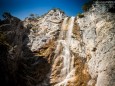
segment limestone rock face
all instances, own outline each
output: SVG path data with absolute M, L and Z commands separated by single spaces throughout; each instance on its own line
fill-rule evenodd
M 30 27 L 30 33 L 28 35 L 29 39 L 27 39 L 28 41 L 27 45 L 31 51 L 32 51 L 35 56 L 41 56 L 47 60 L 48 62 L 48 64 L 49 62 L 52 68 L 54 64 L 55 66 L 54 59 L 55 61 L 54 55 L 55 57 L 55 49 L 57 45 L 56 44 L 59 37 L 59 36 L 61 29 L 61 25 L 63 21 L 63 20 L 66 16 L 63 12 L 58 9 L 54 9 L 50 11 L 49 12 L 38 19 L 36 21 L 32 22 L 31 22 L 27 20 L 24 21 L 24 26 L 27 27 L 30 25 L 33 27 Z M 47 71 L 48 75 L 46 75 L 50 78 L 53 69 L 48 68 L 50 69 L 50 73 L 49 71 Z M 44 81 L 42 86 L 46 86 L 48 85 L 46 84 L 47 85 L 43 84 L 45 83 Z M 38 86 L 40 85 L 39 83 Z M 50 84 L 50 81 L 49 82 Z
M 90 10 L 89 12 L 85 13 L 84 12 L 85 17 L 81 19 L 78 18 L 76 22 L 78 23 L 80 28 L 82 32 L 82 41 L 84 44 L 84 55 L 86 59 L 87 57 L 88 69 L 88 70 L 91 76 L 91 79 L 88 84 L 91 86 L 94 84 L 92 83 L 96 83 L 95 86 L 114 86 L 115 84 L 114 79 L 115 81 L 115 73 L 114 75 L 115 69 L 115 62 L 114 64 L 115 58 L 115 38 L 115 33 L 114 35 L 115 29 L 115 18 L 114 14 L 109 13 L 105 12 L 99 12 L 95 10 L 95 11 Z
M 100 8 L 98 7 L 96 8 L 90 9 L 88 12 L 84 13 L 84 17 L 82 18 L 76 18 L 74 21 L 74 25 L 72 31 L 73 29 L 71 36 L 71 41 L 69 45 L 69 51 L 69 53 L 67 49 L 68 44 L 65 44 L 68 42 L 66 37 L 70 37 L 67 35 L 69 35 L 68 30 L 70 29 L 69 25 L 70 27 L 69 19 L 65 19 L 62 24 L 62 28 L 60 33 L 59 38 L 57 42 L 57 47 L 58 47 L 55 53 L 56 54 L 54 57 L 55 59 L 52 67 L 51 78 L 51 84 L 55 86 L 59 86 L 63 85 L 68 86 L 108 86 L 114 86 L 115 84 L 114 82 L 115 78 L 115 73 L 114 75 L 115 69 L 115 62 L 114 64 L 115 58 L 115 49 L 114 51 L 115 45 L 114 33 L 115 29 L 114 27 L 115 25 L 115 17 L 113 13 L 109 13 L 105 11 L 97 10 Z M 68 56 L 70 52 L 71 54 L 69 57 L 71 58 L 70 60 L 71 62 L 67 61 L 70 66 L 74 65 L 72 69 L 70 68 L 69 73 L 66 73 L 66 76 L 63 74 L 66 69 L 65 67 L 64 69 L 64 58 L 68 58 L 67 54 Z M 63 53 L 67 52 L 66 55 Z M 59 42 L 60 43 L 62 44 L 59 45 Z M 73 63 L 71 63 L 72 61 L 73 59 Z M 65 43 L 66 40 L 67 42 Z M 66 47 L 65 46 L 63 45 L 66 45 Z M 78 71 L 79 69 L 79 73 Z
M 29 37 L 29 41 L 30 41 L 28 44 L 28 45 L 32 51 L 36 51 L 38 50 L 47 43 L 50 41 L 48 40 L 57 39 L 57 37 L 59 33 L 61 24 L 63 19 L 64 19 L 65 15 L 63 12 L 57 9 L 54 9 L 50 11 L 45 15 L 44 15 L 37 20 L 37 22 L 28 22 L 26 19 L 24 23 L 26 27 L 28 25 L 26 24 L 31 24 L 33 26 L 30 31 Z
M 115 84 L 115 28 L 115 17 L 114 13 L 110 13 L 103 10 L 98 6 L 91 8 L 88 12 L 83 13 L 84 17 L 83 18 L 75 17 L 70 17 L 66 16 L 63 12 L 58 9 L 54 9 L 50 11 L 46 14 L 36 19 L 29 20 L 31 19 L 26 18 L 23 22 L 16 18 L 12 17 L 7 20 L 0 22 L 0 59 L 0 73 L 0 81 L 4 82 L 3 84 L 7 85 L 18 86 L 114 86 Z

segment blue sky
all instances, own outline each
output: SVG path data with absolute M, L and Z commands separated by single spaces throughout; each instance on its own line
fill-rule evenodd
M 1 16 L 3 12 L 10 12 L 12 15 L 17 17 L 23 20 L 23 19 L 31 14 L 31 13 L 36 14 L 43 15 L 43 14 L 48 12 L 50 10 L 54 8 L 59 8 L 65 12 L 67 14 L 65 15 L 71 16 L 75 16 L 78 14 L 76 13 L 82 12 L 82 5 L 88 0 L 0 0 L 0 14 Z

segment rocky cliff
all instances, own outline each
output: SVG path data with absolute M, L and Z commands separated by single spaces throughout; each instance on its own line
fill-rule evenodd
M 114 13 L 107 12 L 102 6 L 97 5 L 81 15 L 85 15 L 82 18 L 78 17 L 70 17 L 66 16 L 63 12 L 58 9 L 54 9 L 39 18 L 32 20 L 26 18 L 23 22 L 18 19 L 14 17 L 7 18 L 7 19 L 1 22 L 0 29 L 1 33 L 0 44 L 1 49 L 0 50 L 0 57 L 1 61 L 0 72 L 0 79 L 1 83 L 5 86 L 9 85 L 18 86 L 114 86 L 115 84 L 115 42 L 115 17 Z M 6 25 L 5 21 L 9 21 Z

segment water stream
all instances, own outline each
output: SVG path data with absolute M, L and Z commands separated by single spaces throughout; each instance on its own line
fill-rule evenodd
M 62 77 L 66 77 L 65 78 L 62 82 L 58 83 L 59 84 L 55 86 L 61 86 L 63 84 L 65 86 L 66 86 L 68 79 L 70 76 L 69 76 L 72 70 L 73 70 L 74 60 L 74 56 L 71 55 L 70 47 L 71 43 L 72 36 L 72 32 L 74 24 L 74 20 L 75 18 L 74 17 L 68 18 L 69 17 L 65 18 L 62 24 L 62 27 L 60 35 L 60 40 L 59 38 L 57 47 L 56 52 L 60 52 L 57 50 L 61 49 L 58 47 L 62 47 L 63 48 L 61 52 L 61 55 L 63 59 L 63 63 L 62 61 L 63 65 L 63 69 L 62 67 L 61 72 Z

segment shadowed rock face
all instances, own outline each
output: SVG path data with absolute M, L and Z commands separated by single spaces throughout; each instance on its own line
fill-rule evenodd
M 12 16 L 11 19 L 6 19 L 2 21 L 1 20 L 0 31 L 0 84 L 3 86 L 10 86 L 8 85 L 15 86 L 36 86 L 38 84 L 44 86 L 49 84 L 49 78 L 47 76 L 49 70 L 50 72 L 50 65 L 46 59 L 42 56 L 35 56 L 31 50 L 27 47 L 28 40 L 28 36 L 29 32 L 30 32 L 28 28 L 24 28 L 23 23 L 23 22 L 18 19 L 17 18 Z M 6 22 L 9 21 L 11 22 Z
M 5 86 L 9 85 L 7 84 L 8 82 L 7 77 L 9 76 L 8 69 L 7 65 L 9 64 L 6 63 L 7 57 L 7 52 L 8 54 L 7 46 L 6 46 L 2 44 L 0 44 L 0 68 L 1 72 L 0 70 L 0 75 L 1 79 L 0 77 L 1 84 L 5 84 L 3 85 Z
M 115 51 L 114 53 L 115 43 L 114 35 L 115 29 L 115 17 L 113 13 L 109 13 L 104 11 L 98 10 L 100 7 L 98 6 L 91 9 L 87 12 L 83 13 L 84 17 L 83 18 L 73 17 L 67 17 L 63 12 L 58 9 L 54 9 L 50 11 L 46 14 L 35 20 L 25 19 L 23 22 L 15 17 L 11 16 L 11 18 L 4 20 L 0 22 L 0 78 L 0 84 L 3 84 L 3 86 L 11 85 L 12 86 L 114 86 L 115 82 L 115 73 L 114 75 L 115 69 L 115 62 L 114 64 L 115 58 Z

